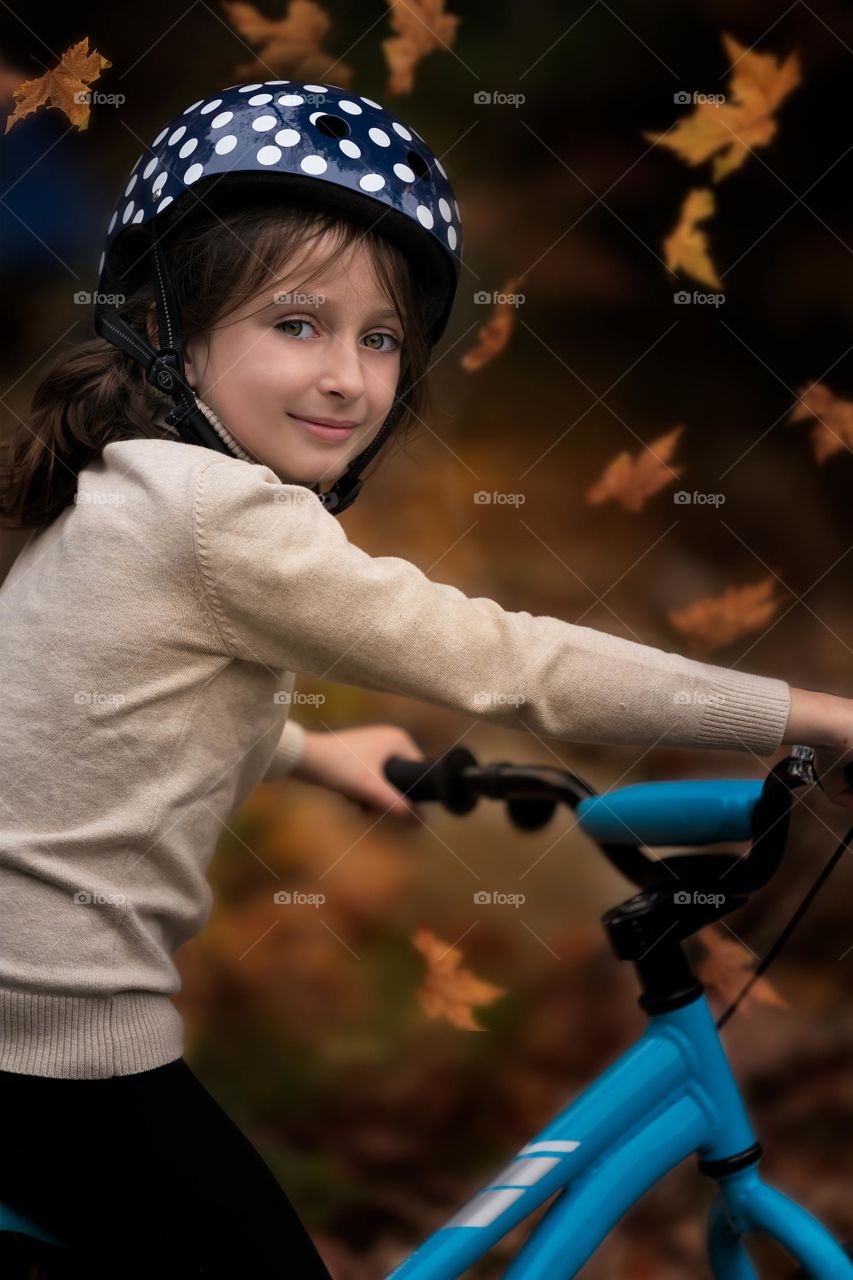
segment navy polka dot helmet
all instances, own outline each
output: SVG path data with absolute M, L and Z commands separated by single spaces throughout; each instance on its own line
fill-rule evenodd
M 266 186 L 288 180 L 283 199 L 303 191 L 308 199 L 340 211 L 397 243 L 406 254 L 418 282 L 431 344 L 439 340 L 449 319 L 459 279 L 462 242 L 459 209 L 446 172 L 418 132 L 371 99 L 333 85 L 275 80 L 231 87 L 194 102 L 162 129 L 138 160 L 109 219 L 105 249 L 100 262 L 99 294 L 121 293 L 142 259 L 154 224 L 164 228 L 189 206 L 205 203 L 218 186 Z

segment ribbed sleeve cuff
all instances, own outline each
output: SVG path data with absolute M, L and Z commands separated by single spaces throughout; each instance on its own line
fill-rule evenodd
M 300 723 L 289 718 L 286 722 L 280 738 L 263 778 L 264 781 L 273 781 L 284 777 L 291 773 L 300 760 L 304 748 L 306 731 Z
M 704 711 L 696 732 L 696 744 L 752 751 L 759 756 L 772 755 L 782 744 L 790 709 L 790 685 L 783 680 L 717 668 L 714 676 L 707 681 Z

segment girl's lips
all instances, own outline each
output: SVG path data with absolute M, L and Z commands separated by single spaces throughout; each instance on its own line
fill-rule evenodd
M 290 414 L 291 418 L 318 438 L 335 441 L 346 439 L 357 428 L 353 426 L 347 427 L 330 427 L 296 415 Z

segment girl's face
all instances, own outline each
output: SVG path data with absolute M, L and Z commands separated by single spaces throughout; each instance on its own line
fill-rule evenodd
M 186 343 L 186 374 L 191 385 L 240 443 L 289 483 L 333 482 L 376 435 L 392 406 L 400 372 L 403 331 L 400 316 L 376 285 L 367 247 L 359 243 L 306 286 L 298 282 L 309 274 L 311 265 L 307 258 L 221 322 L 206 337 Z M 344 435 L 313 433 L 307 420 L 354 424 Z M 327 247 L 323 238 L 315 243 L 321 253 Z

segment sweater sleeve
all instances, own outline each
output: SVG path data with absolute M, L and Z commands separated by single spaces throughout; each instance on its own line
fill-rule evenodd
M 577 742 L 731 748 L 768 756 L 781 745 L 789 712 L 790 688 L 785 681 L 712 665 L 546 615 L 507 610 L 490 598 L 468 596 L 453 585 L 433 581 L 412 563 L 395 556 L 373 557 L 351 543 L 339 522 L 305 486 L 283 483 L 270 468 L 228 460 L 202 463 L 193 476 L 193 524 L 196 559 L 207 603 L 225 655 L 372 690 L 393 692 L 516 729 Z
M 284 725 L 281 736 L 262 780 L 267 781 L 278 780 L 290 774 L 299 762 L 303 751 L 306 730 L 299 722 L 288 718 Z

